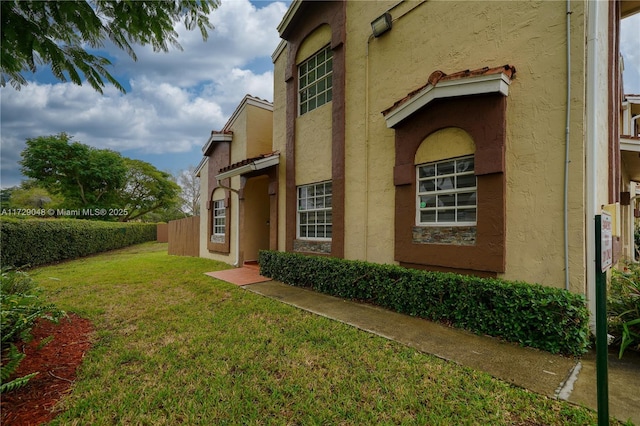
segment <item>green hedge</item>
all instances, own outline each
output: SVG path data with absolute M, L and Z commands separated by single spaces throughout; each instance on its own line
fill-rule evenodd
M 584 354 L 588 346 L 588 310 L 583 296 L 560 289 L 525 283 L 403 268 L 395 265 L 384 265 L 326 257 L 305 256 L 292 253 L 261 251 L 259 257 L 261 275 L 292 285 L 312 288 L 317 291 L 348 299 L 362 300 L 402 313 L 445 323 L 477 333 L 500 337 L 506 340 L 555 353 L 574 355 Z
M 20 220 L 3 218 L 0 222 L 1 247 L 0 256 L 0 261 L 3 266 L 30 267 L 83 256 L 136 244 L 156 240 L 156 224 L 140 223 L 125 223 L 105 222 L 74 219 L 38 219 Z

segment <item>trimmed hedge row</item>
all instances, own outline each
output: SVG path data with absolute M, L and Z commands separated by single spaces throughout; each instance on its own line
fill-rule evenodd
M 477 333 L 500 337 L 506 340 L 555 353 L 570 355 L 582 355 L 589 345 L 588 320 L 589 316 L 584 297 L 564 290 L 534 284 L 445 273 L 409 269 L 393 265 L 384 265 L 326 257 L 315 257 L 283 252 L 261 251 L 259 255 L 260 274 L 291 285 L 311 288 L 317 291 L 348 299 L 363 300 L 402 313 L 445 323 Z
M 156 224 L 140 223 L 123 223 L 92 221 L 76 219 L 31 219 L 27 220 L 7 219 L 0 221 L 1 248 L 0 261 L 3 266 L 30 267 L 83 256 L 136 244 L 156 240 Z

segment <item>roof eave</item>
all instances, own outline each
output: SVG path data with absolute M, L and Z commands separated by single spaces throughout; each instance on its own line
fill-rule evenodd
M 193 173 L 194 176 L 196 177 L 200 177 L 200 175 L 204 167 L 207 163 L 208 161 L 208 157 L 203 157 L 200 162 L 195 169 Z
M 511 82 L 510 77 L 503 73 L 497 74 L 482 75 L 473 77 L 438 82 L 435 86 L 429 84 L 405 102 L 392 109 L 385 113 L 385 118 L 388 129 L 394 127 L 434 100 L 438 99 L 483 94 L 498 93 L 508 97 L 509 86 Z
M 233 134 L 230 132 L 212 132 L 210 137 L 205 145 L 203 146 L 202 151 L 205 156 L 209 155 L 213 144 L 221 142 L 232 142 L 233 138 Z
M 232 177 L 245 174 L 250 172 L 264 169 L 269 167 L 274 166 L 279 164 L 279 155 L 273 155 L 268 157 L 259 159 L 252 162 L 230 170 L 226 171 L 215 176 L 216 180 L 219 181 Z
M 283 37 L 283 35 L 295 17 L 303 1 L 299 0 L 293 0 L 290 6 L 287 10 L 282 20 L 277 28 L 280 36 Z

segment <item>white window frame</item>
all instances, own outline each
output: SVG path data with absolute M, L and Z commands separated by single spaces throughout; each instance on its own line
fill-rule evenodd
M 330 45 L 327 45 L 312 56 L 298 65 L 298 114 L 299 116 L 311 111 L 329 102 L 332 100 L 332 71 L 333 57 Z
M 297 239 L 320 241 L 331 241 L 332 237 L 332 181 L 326 181 L 317 183 L 299 186 L 297 188 L 297 220 L 296 227 Z M 311 228 L 313 231 L 314 236 L 309 236 Z M 322 236 L 318 236 L 319 232 Z
M 459 165 L 461 166 L 470 159 L 474 161 L 474 155 L 442 160 L 416 165 L 416 225 L 426 227 L 477 226 L 477 178 L 475 174 L 475 161 L 472 169 L 458 170 Z M 466 210 L 475 210 L 475 221 L 458 220 L 459 213 Z M 435 222 L 422 221 L 422 212 L 435 212 Z M 446 212 L 454 211 L 454 220 L 438 220 L 440 215 Z M 474 196 L 475 204 L 470 204 L 471 196 L 461 204 L 459 203 L 472 192 Z M 469 185 L 469 176 L 473 176 L 473 186 Z M 447 170 L 451 166 L 453 162 L 453 173 Z M 420 170 L 425 169 L 425 174 L 421 177 Z M 433 175 L 429 169 L 433 168 Z M 439 168 L 443 170 L 441 174 Z M 433 181 L 433 185 L 428 184 Z M 461 178 L 459 183 L 458 178 Z
M 213 235 L 220 236 L 224 236 L 226 233 L 226 209 L 224 200 L 213 200 Z M 223 232 L 219 232 L 221 228 Z

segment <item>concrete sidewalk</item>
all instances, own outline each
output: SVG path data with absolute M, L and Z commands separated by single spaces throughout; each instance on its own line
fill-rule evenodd
M 550 397 L 562 399 L 597 410 L 595 354 L 589 353 L 579 360 L 565 357 L 530 348 L 525 348 L 490 337 L 480 336 L 461 330 L 448 327 L 425 320 L 400 314 L 375 306 L 353 302 L 273 281 L 242 286 L 248 290 L 283 302 L 322 316 L 328 317 L 409 346 L 444 359 L 488 373 L 495 377 L 513 384 Z M 629 353 L 621 362 L 614 353 L 609 356 L 609 414 L 623 421 L 631 420 L 640 426 L 640 355 Z

